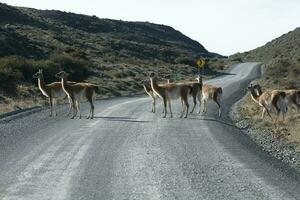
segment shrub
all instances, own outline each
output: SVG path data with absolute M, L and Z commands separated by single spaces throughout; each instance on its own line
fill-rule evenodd
M 70 80 L 79 81 L 81 81 L 88 77 L 91 73 L 88 68 L 93 68 L 93 64 L 90 61 L 72 57 L 70 55 L 66 54 L 54 54 L 50 56 L 50 61 L 48 64 L 58 71 L 63 70 L 69 73 L 70 73 Z M 50 63 L 53 62 L 52 64 Z
M 32 75 L 36 70 L 36 68 L 33 61 L 31 60 L 25 59 L 24 57 L 16 56 L 9 56 L 0 59 L 0 88 L 5 92 L 10 94 L 14 94 L 16 91 L 16 87 L 19 83 L 24 82 L 31 82 L 32 80 Z
M 70 80 L 78 81 L 82 81 L 88 77 L 91 73 L 88 69 L 93 67 L 93 64 L 87 60 L 79 58 L 74 58 L 67 54 L 53 54 L 49 59 L 45 60 L 40 60 L 36 61 L 19 56 L 11 56 L 0 58 L 0 89 L 9 94 L 16 94 L 17 90 L 17 85 L 21 83 L 33 83 L 36 81 L 31 77 L 37 70 L 41 68 L 43 69 L 45 81 L 48 82 L 59 81 L 54 76 L 58 71 L 64 70 L 70 73 Z

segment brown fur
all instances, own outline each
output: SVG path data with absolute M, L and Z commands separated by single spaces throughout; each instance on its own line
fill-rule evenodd
M 180 117 L 182 117 L 185 109 L 186 109 L 185 119 L 187 117 L 189 108 L 188 100 L 188 96 L 190 92 L 190 87 L 186 85 L 179 85 L 174 83 L 170 83 L 159 85 L 158 84 L 154 73 L 153 72 L 150 76 L 151 86 L 152 90 L 159 96 L 163 99 L 165 113 L 164 114 L 164 118 L 166 117 L 167 113 L 167 103 L 169 106 L 169 110 L 172 118 L 171 99 L 174 99 L 181 98 L 182 105 L 186 106 L 182 108 L 182 112 Z
M 203 112 L 206 113 L 207 109 L 206 107 L 207 101 L 211 100 L 215 102 L 217 105 L 219 109 L 219 116 L 221 116 L 221 104 L 220 102 L 223 92 L 221 87 L 218 87 L 210 85 L 204 84 L 202 87 L 202 94 L 203 108 Z
M 277 120 L 281 111 L 283 118 L 284 121 L 284 115 L 286 111 L 285 104 L 284 100 L 286 96 L 285 92 L 277 90 L 271 90 L 263 92 L 262 91 L 260 86 L 258 85 L 251 85 L 247 88 L 250 92 L 253 100 L 263 107 L 262 118 L 264 118 L 264 115 L 266 111 L 267 113 L 272 120 L 272 118 L 270 114 L 270 108 L 272 108 L 272 107 L 276 110 L 277 114 Z
M 56 77 L 61 78 L 62 82 L 61 82 L 63 90 L 64 90 L 67 95 L 71 98 L 73 106 L 73 114 L 72 119 L 76 117 L 77 116 L 77 112 L 79 112 L 79 118 L 81 118 L 80 106 L 80 102 L 81 98 L 85 98 L 90 104 L 90 110 L 89 115 L 87 118 L 93 119 L 94 117 L 94 110 L 93 97 L 98 89 L 97 85 L 96 85 L 89 83 L 77 83 L 72 85 L 68 84 L 67 83 L 67 79 L 68 75 L 66 72 L 62 71 L 57 74 L 56 73 Z
M 287 106 L 288 107 L 296 107 L 297 112 L 299 113 L 300 105 L 300 91 L 295 89 L 291 89 L 287 90 L 279 90 L 285 93 L 286 94 Z
M 194 82 L 185 82 L 181 83 L 178 84 L 182 84 L 188 86 L 190 89 L 190 95 L 192 96 L 193 102 L 193 107 L 190 113 L 193 113 L 197 103 L 197 98 L 199 102 L 200 107 L 201 105 L 201 95 L 202 87 L 202 83 Z
M 50 111 L 50 116 L 53 116 L 53 108 L 56 116 L 57 114 L 55 108 L 54 108 L 56 104 L 56 99 L 62 99 L 66 97 L 67 96 L 66 94 L 62 95 L 59 94 L 62 92 L 63 92 L 62 86 L 60 82 L 54 82 L 49 84 L 45 84 L 43 74 L 43 70 L 41 69 L 39 69 L 39 71 L 33 75 L 33 78 L 37 78 L 38 80 L 39 89 L 40 89 L 44 96 L 48 97 L 49 101 Z M 71 100 L 69 99 L 70 106 L 69 109 L 68 115 L 70 114 L 72 106 Z M 68 82 L 68 84 L 74 84 L 77 82 Z

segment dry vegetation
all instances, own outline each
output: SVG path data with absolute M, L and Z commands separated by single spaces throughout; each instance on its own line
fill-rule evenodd
M 260 84 L 264 90 L 271 89 L 300 89 L 300 28 L 298 28 L 270 42 L 263 46 L 249 52 L 236 54 L 230 57 L 230 59 L 240 59 L 244 61 L 259 61 L 265 63 L 265 72 L 262 78 L 255 81 L 255 82 Z M 295 149 L 300 152 L 300 114 L 293 110 L 289 110 L 286 122 L 280 124 L 276 128 L 267 116 L 264 120 L 260 119 L 261 110 L 250 98 L 250 93 L 243 100 L 240 110 L 244 117 L 250 119 L 252 126 L 256 128 L 261 128 L 268 131 L 271 134 L 294 145 Z

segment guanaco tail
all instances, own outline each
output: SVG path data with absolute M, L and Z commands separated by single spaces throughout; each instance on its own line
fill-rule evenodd
M 44 70 L 40 69 L 32 77 L 38 79 L 38 86 L 43 95 L 47 97 L 49 100 L 50 112 L 50 116 L 53 116 L 53 110 L 55 116 L 57 115 L 56 108 L 57 100 L 59 99 L 63 99 L 67 96 L 63 90 L 62 87 L 61 82 L 54 82 L 49 84 L 45 84 L 43 73 L 43 71 Z M 68 98 L 69 102 L 69 110 L 67 115 L 69 115 L 71 112 L 72 107 L 72 103 L 70 98 Z M 68 84 L 75 84 L 75 82 L 68 82 Z
M 169 83 L 160 85 L 157 82 L 157 77 L 155 73 L 150 73 L 150 77 L 151 87 L 152 89 L 159 97 L 163 99 L 164 109 L 164 119 L 167 115 L 167 104 L 168 104 L 171 117 L 173 117 L 173 115 L 171 105 L 171 100 L 180 98 L 181 99 L 182 107 L 182 111 L 180 117 L 183 117 L 185 111 L 186 111 L 185 118 L 187 118 L 188 112 L 189 111 L 188 96 L 192 89 L 191 87 L 186 85 L 182 84 Z
M 98 90 L 98 86 L 95 85 L 90 83 L 78 83 L 71 85 L 67 83 L 69 73 L 62 71 L 54 75 L 58 78 L 61 78 L 61 84 L 64 91 L 72 101 L 73 109 L 73 114 L 72 119 L 76 117 L 78 112 L 79 112 L 79 118 L 81 118 L 80 106 L 80 102 L 83 100 L 87 100 L 90 104 L 90 111 L 88 116 L 87 119 L 93 119 L 94 117 L 94 105 L 93 101 L 94 101 L 95 94 Z
M 283 120 L 284 122 L 285 112 L 287 111 L 286 98 L 286 93 L 282 91 L 277 90 L 273 90 L 262 92 L 261 89 L 260 85 L 257 84 L 255 85 L 250 84 L 247 89 L 250 91 L 251 96 L 253 100 L 257 103 L 263 108 L 262 115 L 262 120 L 264 117 L 266 112 L 271 119 L 273 119 L 271 115 L 270 114 L 271 109 L 274 108 L 277 112 L 277 120 L 279 117 L 280 113 L 282 113 Z

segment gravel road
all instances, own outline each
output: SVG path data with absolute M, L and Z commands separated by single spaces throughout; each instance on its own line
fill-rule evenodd
M 180 102 L 173 103 L 174 118 L 162 119 L 160 102 L 157 114 L 150 113 L 150 99 L 145 96 L 96 101 L 95 120 L 78 119 L 72 120 L 64 116 L 67 111 L 67 106 L 61 106 L 58 113 L 62 115 L 54 118 L 48 117 L 48 110 L 42 109 L 35 112 L 21 113 L 0 120 L 0 199 L 7 200 L 41 200 L 54 199 L 80 200 L 139 199 L 143 200 L 152 199 L 261 199 L 300 199 L 300 184 L 298 174 L 283 163 L 271 157 L 234 126 L 227 115 L 231 105 L 244 95 L 244 88 L 250 81 L 258 76 L 260 72 L 259 63 L 243 63 L 235 66 L 228 70 L 226 75 L 208 81 L 209 83 L 223 87 L 223 99 L 222 104 L 224 108 L 222 118 L 217 118 L 217 108 L 213 103 L 209 104 L 207 115 L 192 114 L 186 119 L 179 119 Z M 87 114 L 88 108 L 86 104 L 82 106 L 83 114 Z

